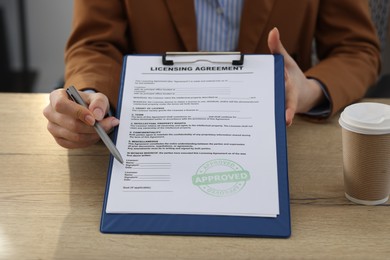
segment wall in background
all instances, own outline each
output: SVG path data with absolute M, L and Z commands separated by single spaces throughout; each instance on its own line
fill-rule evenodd
M 66 42 L 70 32 L 72 16 L 73 1 L 67 0 L 25 0 L 25 11 L 28 41 L 29 63 L 29 67 L 38 73 L 33 88 L 33 92 L 50 92 L 63 76 L 64 66 L 63 55 Z M 10 0 L 0 0 L 0 7 L 4 10 L 8 39 L 11 68 L 15 70 L 20 69 L 22 65 L 21 60 L 19 27 L 18 8 L 18 1 Z
M 64 64 L 63 57 L 65 45 L 70 32 L 72 16 L 73 1 L 65 0 L 26 0 L 26 7 L 27 23 L 29 42 L 30 66 L 39 72 L 37 81 L 34 88 L 34 92 L 50 92 L 53 88 L 62 79 L 64 72 Z
M 383 66 L 382 69 L 382 74 L 390 74 L 390 43 L 388 40 L 387 42 L 387 49 L 386 49 L 382 59 Z
M 382 74 L 390 74 L 390 25 L 389 28 L 389 34 L 387 38 L 387 42 L 384 53 L 382 59 Z

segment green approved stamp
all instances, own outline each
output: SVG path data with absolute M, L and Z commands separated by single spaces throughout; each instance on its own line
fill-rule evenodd
M 250 180 L 250 176 L 249 172 L 245 170 L 242 166 L 230 160 L 224 159 L 215 159 L 207 162 L 200 166 L 197 171 L 195 175 L 192 176 L 192 183 L 206 193 L 206 194 L 218 197 L 223 197 L 235 194 L 241 191 L 245 185 L 248 180 Z

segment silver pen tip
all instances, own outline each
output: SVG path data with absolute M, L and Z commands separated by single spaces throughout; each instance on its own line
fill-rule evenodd
M 118 156 L 113 156 L 117 159 L 118 163 L 119 161 L 122 165 L 124 162 L 121 156 L 120 155 Z

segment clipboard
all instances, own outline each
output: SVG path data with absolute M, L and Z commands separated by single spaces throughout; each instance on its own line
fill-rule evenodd
M 111 156 L 107 177 L 107 181 L 102 210 L 100 230 L 103 233 L 132 234 L 184 235 L 205 236 L 227 236 L 288 238 L 291 234 L 290 207 L 288 173 L 286 129 L 285 124 L 285 97 L 284 66 L 283 57 L 280 55 L 273 55 L 274 59 L 275 105 L 275 126 L 277 169 L 279 200 L 279 205 L 280 209 L 279 214 L 274 218 L 267 217 L 208 215 L 166 214 L 129 214 L 107 213 L 106 209 L 111 176 L 111 172 L 113 161 L 113 157 Z M 167 58 L 178 55 L 203 55 L 206 53 L 200 52 L 196 53 L 168 53 L 161 55 L 163 64 L 167 66 L 173 65 L 176 62 Z M 230 63 L 235 66 L 245 66 L 244 55 L 240 53 L 234 52 L 229 54 L 241 57 L 237 60 L 231 60 Z M 122 74 L 120 97 L 118 103 L 118 109 L 121 107 L 123 87 L 124 83 L 124 68 Z M 221 53 L 211 53 L 217 55 L 222 54 L 226 55 L 226 51 Z M 119 117 L 121 111 L 117 110 L 117 117 Z M 116 141 L 117 130 L 114 134 L 114 138 Z M 218 61 L 208 61 L 211 62 L 220 62 Z

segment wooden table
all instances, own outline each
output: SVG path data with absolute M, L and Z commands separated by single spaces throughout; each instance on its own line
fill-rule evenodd
M 344 198 L 341 146 L 341 134 L 337 116 L 323 124 L 310 123 L 298 117 L 288 129 L 288 146 L 292 228 L 292 237 L 287 239 L 174 236 L 142 235 L 120 235 L 100 234 L 99 228 L 109 155 L 102 143 L 82 150 L 67 150 L 58 146 L 46 129 L 46 121 L 41 112 L 48 102 L 48 94 L 0 94 L 1 133 L 0 153 L 0 259 L 221 259 L 257 259 L 261 258 L 328 259 L 390 259 L 390 203 L 379 206 L 362 206 L 351 203 Z M 390 99 L 376 100 L 390 105 Z

